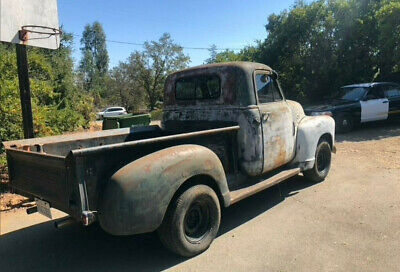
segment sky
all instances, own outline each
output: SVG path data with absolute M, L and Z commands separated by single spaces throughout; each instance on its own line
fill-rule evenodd
M 294 0 L 193 0 L 189 1 L 173 0 L 149 0 L 145 1 L 133 0 L 85 0 L 81 1 L 73 0 L 58 0 L 58 4 L 60 24 L 64 26 L 64 31 L 71 32 L 76 35 L 81 35 L 85 25 L 97 20 L 102 24 L 106 34 L 107 40 L 140 43 L 147 41 L 157 40 L 166 32 L 170 33 L 174 42 L 184 47 L 196 47 L 209 48 L 213 43 L 219 48 L 241 48 L 245 46 L 254 44 L 256 40 L 264 40 L 266 36 L 265 25 L 270 14 L 277 13 L 289 8 L 294 4 Z M 121 61 L 125 61 L 133 51 L 144 49 L 139 45 L 135 45 L 107 42 L 107 47 L 110 58 L 110 68 L 114 67 Z M 205 50 L 184 49 L 185 54 L 189 55 L 191 59 L 190 66 L 201 65 L 209 56 L 209 52 Z M 76 64 L 80 58 L 80 36 L 75 36 L 74 52 L 73 56 Z

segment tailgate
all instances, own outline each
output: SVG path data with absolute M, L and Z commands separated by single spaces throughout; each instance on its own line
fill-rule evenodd
M 50 202 L 51 206 L 64 210 L 68 208 L 67 193 L 67 171 L 65 159 L 64 157 L 51 155 L 42 153 L 37 153 L 14 149 L 6 149 L 9 170 L 10 186 L 16 189 L 26 196 L 33 195 Z

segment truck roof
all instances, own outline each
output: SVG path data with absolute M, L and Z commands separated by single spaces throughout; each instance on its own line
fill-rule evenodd
M 181 70 L 172 74 L 172 75 L 177 74 L 185 73 L 190 71 L 204 69 L 220 68 L 225 67 L 233 67 L 241 69 L 246 71 L 263 70 L 267 70 L 272 71 L 272 68 L 264 64 L 260 63 L 241 61 L 235 61 L 233 62 L 215 63 L 196 66 Z

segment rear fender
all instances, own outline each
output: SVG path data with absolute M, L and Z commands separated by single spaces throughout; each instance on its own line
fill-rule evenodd
M 334 119 L 328 116 L 305 116 L 300 122 L 298 126 L 297 134 L 296 147 L 296 155 L 292 163 L 299 167 L 303 170 L 311 169 L 314 165 L 315 159 L 315 154 L 319 139 L 323 136 L 328 136 L 331 140 L 331 147 L 334 151 L 334 142 L 335 124 Z
M 162 222 L 165 213 L 171 200 L 178 189 L 184 182 L 194 176 L 201 175 L 206 175 L 212 178 L 217 185 L 225 205 L 229 205 L 229 192 L 223 167 L 217 155 L 208 148 L 197 145 L 180 145 L 161 150 L 133 161 L 116 172 L 105 186 L 101 198 L 99 210 L 99 221 L 104 230 L 115 235 L 127 235 L 155 231 Z

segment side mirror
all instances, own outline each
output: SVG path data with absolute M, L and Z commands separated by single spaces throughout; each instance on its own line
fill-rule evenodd
M 260 79 L 262 83 L 266 83 L 270 80 L 269 79 L 268 75 L 264 75 L 266 74 L 262 75 Z
M 275 80 L 279 79 L 278 78 L 278 73 L 276 71 L 272 71 L 271 77 Z

